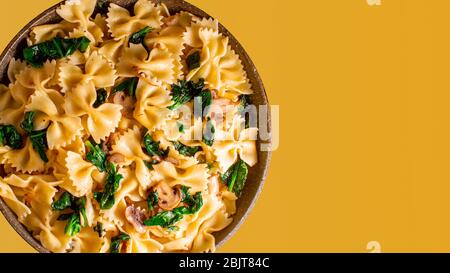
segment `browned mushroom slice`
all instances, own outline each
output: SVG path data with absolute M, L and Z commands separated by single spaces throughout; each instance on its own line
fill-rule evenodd
M 168 162 L 169 162 L 177 166 L 180 164 L 179 160 L 171 157 L 167 157 L 165 160 Z
M 116 104 L 120 105 L 125 106 L 125 104 L 126 96 L 124 92 L 116 92 L 113 96 L 113 103 Z
M 119 153 L 115 153 L 111 155 L 108 158 L 108 160 L 112 163 L 116 164 L 125 162 L 125 156 Z
M 171 210 L 177 207 L 181 201 L 182 197 L 182 195 L 179 188 L 174 188 L 170 187 L 167 183 L 163 182 L 160 182 L 155 188 L 158 194 L 158 203 L 159 207 L 165 210 Z
M 125 212 L 125 216 L 128 222 L 132 224 L 136 231 L 141 234 L 146 232 L 146 228 L 144 224 L 143 223 L 146 218 L 146 214 L 143 210 L 132 205 L 131 205 L 126 208 Z

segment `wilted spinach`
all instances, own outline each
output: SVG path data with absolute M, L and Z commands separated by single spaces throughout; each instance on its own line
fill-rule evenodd
M 143 44 L 144 42 L 144 40 L 147 34 L 153 31 L 153 28 L 149 27 L 151 26 L 147 26 L 142 29 L 132 34 L 129 39 L 129 42 L 133 44 Z
M 240 196 L 245 185 L 246 179 L 247 181 L 248 172 L 248 168 L 245 162 L 241 159 L 240 159 L 234 164 L 223 174 L 221 176 L 222 181 L 227 185 L 230 192 L 234 192 L 237 196 Z
M 6 145 L 12 148 L 13 149 L 19 149 L 23 147 L 23 142 L 22 137 L 17 130 L 13 125 L 0 125 L 0 141 L 1 145 Z
M 105 172 L 107 169 L 107 158 L 106 154 L 103 150 L 101 144 L 96 144 L 94 141 L 94 145 L 90 140 L 85 141 L 85 145 L 88 149 L 88 151 L 86 155 L 86 159 L 94 165 L 101 172 Z
M 23 49 L 23 57 L 28 63 L 34 67 L 40 67 L 48 60 L 54 60 L 63 58 L 71 55 L 77 50 L 83 53 L 86 51 L 89 46 L 90 42 L 89 38 L 84 37 L 76 38 L 62 38 L 56 37 L 52 39 Z
M 23 120 L 21 124 L 21 128 L 26 132 L 32 143 L 33 149 L 38 153 L 40 157 L 44 162 L 48 162 L 48 158 L 46 154 L 46 150 L 48 149 L 47 138 L 47 129 L 35 131 L 34 128 L 34 120 L 36 116 L 36 112 L 32 111 L 33 112 L 26 112 Z
M 115 194 L 118 189 L 120 185 L 120 181 L 123 179 L 123 175 L 118 172 L 115 165 L 111 163 L 108 163 L 107 176 L 103 192 L 98 192 L 94 193 L 94 197 L 99 204 L 102 210 L 110 209 L 114 205 L 115 201 Z
M 135 98 L 136 96 L 136 90 L 139 80 L 139 78 L 137 77 L 132 77 L 134 78 L 129 78 L 125 80 L 113 89 L 113 93 L 118 92 L 123 92 L 127 93 L 130 97 Z
M 116 236 L 111 239 L 110 253 L 120 253 L 120 247 L 123 242 L 130 240 L 130 236 L 128 234 L 121 232 L 120 234 Z

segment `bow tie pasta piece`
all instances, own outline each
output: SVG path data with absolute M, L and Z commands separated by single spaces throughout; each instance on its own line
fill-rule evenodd
M 202 135 L 202 119 L 195 119 L 193 112 L 194 103 L 191 101 L 185 104 L 181 107 L 171 112 L 168 119 L 165 124 L 161 129 L 164 133 L 167 139 L 171 141 L 178 141 L 179 139 L 188 140 L 196 140 L 201 139 Z M 180 130 L 180 126 L 182 126 L 182 130 Z M 196 132 L 196 134 L 193 133 Z
M 150 49 L 156 46 L 167 49 L 174 57 L 174 75 L 176 79 L 182 79 L 183 73 L 183 67 L 181 57 L 184 47 L 183 41 L 183 37 L 184 29 L 178 26 L 174 26 L 163 29 L 159 34 L 154 35 L 150 34 L 145 42 Z
M 136 107 L 134 113 L 134 118 L 150 131 L 152 131 L 156 128 L 160 127 L 165 121 L 170 113 L 170 110 L 166 108 L 172 104 L 170 93 L 165 87 L 160 86 L 152 85 L 143 80 L 140 80 L 137 86 L 136 92 L 136 96 L 137 100 Z
M 138 127 L 134 127 L 134 128 L 127 131 L 122 135 L 119 136 L 112 148 L 111 154 L 120 154 L 124 156 L 125 160 L 124 165 L 130 165 L 134 163 L 136 177 L 140 184 L 142 189 L 146 190 L 152 185 L 153 181 L 152 176 L 148 168 L 145 163 L 150 161 L 150 157 L 143 152 L 143 148 L 141 145 L 142 141 L 142 135 L 143 135 Z
M 160 147 L 164 150 L 165 150 L 169 147 L 169 152 L 167 156 L 169 158 L 173 161 L 177 163 L 176 166 L 179 169 L 187 169 L 195 165 L 199 164 L 199 162 L 196 157 L 197 155 L 202 153 L 202 151 L 198 151 L 194 156 L 186 156 L 179 153 L 174 146 L 174 144 L 165 136 L 163 131 L 159 130 L 156 130 L 153 135 L 153 139 L 158 142 L 160 142 Z
M 216 140 L 213 145 L 214 153 L 223 172 L 224 172 L 238 160 L 238 154 L 241 159 L 251 167 L 257 163 L 257 159 L 256 142 L 258 130 L 257 128 L 251 128 L 245 129 L 244 124 L 244 120 L 238 116 L 234 120 L 232 125 L 229 130 L 225 132 L 220 130 L 216 133 Z
M 149 48 L 153 48 L 157 44 L 162 46 L 168 48 L 170 52 L 178 56 L 181 55 L 184 48 L 184 38 L 183 38 L 187 28 L 191 23 L 192 19 L 192 15 L 186 12 L 181 12 L 173 16 L 165 18 L 166 23 L 168 26 L 157 32 L 153 32 L 148 34 L 145 39 L 145 43 Z
M 199 228 L 198 233 L 193 241 L 191 248 L 191 251 L 195 253 L 210 252 L 215 252 L 216 248 L 215 243 L 215 239 L 212 233 L 222 230 L 232 223 L 233 219 L 222 209 L 218 209 L 212 217 L 203 222 Z
M 45 173 L 52 173 L 56 177 L 63 181 L 67 174 L 67 170 L 65 161 L 67 154 L 69 151 L 85 156 L 85 147 L 81 135 L 79 135 L 69 144 L 63 148 L 56 149 L 54 150 L 50 150 L 48 153 L 49 162 L 46 165 Z M 94 173 L 97 174 L 98 172 Z
M 163 48 L 167 48 L 175 57 L 175 74 L 177 79 L 181 79 L 183 75 L 183 66 L 181 60 L 181 56 L 185 47 L 184 44 L 184 35 L 186 31 L 187 26 L 191 25 L 192 18 L 192 14 L 185 12 L 181 12 L 173 16 L 165 18 L 165 22 L 168 26 L 157 32 L 153 32 L 147 35 L 145 39 L 145 43 L 148 48 L 153 48 L 159 46 Z
M 219 64 L 220 78 L 220 84 L 217 89 L 218 91 L 218 95 L 221 97 L 227 98 L 233 101 L 237 101 L 240 95 L 248 95 L 253 94 L 253 90 L 251 90 L 251 85 L 248 80 L 247 75 L 240 60 L 238 55 L 232 49 L 229 45 L 225 56 L 221 59 Z
M 65 227 L 66 223 L 63 221 L 59 221 L 56 219 L 54 219 L 50 222 L 54 223 L 51 225 L 42 226 L 42 230 L 38 233 L 39 239 L 44 247 L 50 251 L 54 253 L 62 253 L 66 252 L 70 250 L 73 239 L 65 234 Z M 56 214 L 55 214 L 53 218 L 56 218 Z
M 224 204 L 219 198 L 219 190 L 220 184 L 217 176 L 214 176 L 210 178 L 209 177 L 207 190 L 203 192 L 204 205 L 197 214 L 185 216 L 182 221 L 178 222 L 176 226 L 179 228 L 179 234 L 169 242 L 164 245 L 166 251 L 190 250 L 193 251 L 194 247 L 194 240 L 200 235 L 198 234 L 206 231 L 202 227 L 205 222 L 208 222 L 207 226 L 214 225 L 214 228 L 226 227 L 232 220 L 224 210 Z M 206 252 L 214 249 L 215 240 L 209 241 L 204 244 L 200 245 L 197 239 L 197 245 L 195 248 L 195 252 Z M 154 234 L 159 234 L 160 230 L 152 228 L 151 231 Z M 215 221 L 214 216 L 218 214 L 221 215 L 217 220 L 217 224 L 214 224 Z M 160 233 L 159 237 L 168 237 L 161 234 Z M 206 239 L 211 239 L 210 237 Z
M 76 139 L 77 136 L 81 134 L 82 128 L 80 118 L 69 116 L 61 109 L 64 103 L 64 97 L 58 93 L 49 94 L 38 90 L 31 98 L 31 102 L 26 107 L 26 111 L 39 111 L 43 119 L 48 120 L 50 124 L 47 131 L 47 141 L 50 149 L 54 149 L 66 146 Z
M 54 59 L 53 61 L 49 61 L 45 62 L 43 66 L 40 68 L 27 67 L 27 68 L 22 70 L 20 74 L 17 75 L 17 82 L 26 88 L 30 89 L 46 91 L 51 90 L 50 87 L 55 85 L 58 76 L 57 71 L 58 67 L 57 63 Z
M 117 39 L 109 40 L 103 43 L 99 49 L 99 53 L 101 54 L 110 61 L 110 62 L 115 64 L 118 63 L 119 59 L 122 55 L 124 51 L 127 47 L 128 42 L 126 38 L 121 38 L 123 39 Z
M 127 221 L 124 226 L 120 228 L 124 232 L 130 236 L 130 240 L 127 242 L 126 249 L 125 253 L 157 253 L 163 251 L 163 245 L 159 242 L 151 237 L 149 232 L 141 233 L 136 232 L 135 228 Z
M 221 58 L 225 56 L 227 50 L 228 42 L 228 38 L 223 36 L 217 31 L 211 29 L 205 28 L 199 30 L 199 37 L 202 42 L 202 50 L 200 56 L 200 67 L 197 68 L 190 71 L 186 78 L 188 80 L 192 80 L 196 82 L 201 78 L 205 79 L 205 83 L 209 85 L 213 89 L 218 89 L 220 82 L 220 73 L 218 64 L 219 64 Z
M 34 27 L 31 32 L 28 41 L 29 46 L 49 40 L 57 36 L 60 37 L 69 37 L 75 33 L 82 33 L 95 43 L 101 42 L 104 35 L 101 25 L 96 24 L 97 20 L 94 21 L 90 18 L 94 11 L 96 3 L 96 0 L 81 0 L 77 2 L 73 2 L 67 1 L 56 10 L 57 14 L 64 20 L 59 23 L 42 25 Z
M 208 29 L 215 32 L 219 30 L 219 22 L 216 20 L 212 18 L 206 19 L 208 18 L 202 18 L 202 19 L 194 17 L 192 23 L 190 27 L 187 27 L 186 31 L 183 36 L 184 36 L 184 42 L 191 47 L 195 48 L 199 48 L 203 46 L 203 42 L 199 36 L 200 30 Z
M 125 215 L 125 211 L 128 206 L 127 198 L 133 202 L 137 202 L 144 201 L 146 197 L 142 196 L 142 195 L 139 189 L 141 185 L 137 179 L 137 174 L 135 174 L 129 169 L 124 169 L 124 178 L 121 182 L 117 191 L 115 195 L 115 202 L 113 206 L 109 209 L 100 211 L 101 216 L 107 221 L 111 222 L 119 226 L 123 226 L 126 222 Z
M 62 92 L 67 92 L 72 89 L 82 84 L 86 84 L 90 82 L 94 83 L 95 87 L 100 88 L 104 88 L 113 86 L 116 78 L 115 71 L 108 61 L 103 56 L 98 54 L 97 52 L 93 52 L 87 60 L 84 69 L 84 73 L 81 68 L 75 65 L 69 64 L 62 64 L 59 75 L 60 79 L 60 84 L 62 88 Z
M 216 203 L 215 209 L 217 210 L 215 214 L 207 219 L 202 223 L 196 236 L 194 240 L 191 248 L 192 252 L 215 252 L 215 239 L 212 233 L 223 229 L 227 227 L 233 220 L 230 216 L 230 214 L 227 210 L 227 205 L 224 198 L 220 199 L 214 201 L 217 202 L 218 201 L 223 204 Z M 220 193 L 221 183 L 216 174 L 209 179 L 208 190 L 209 194 L 213 196 L 219 196 L 222 194 Z M 232 201 L 233 205 L 236 201 Z M 237 198 L 233 199 L 236 200 Z
M 77 25 L 70 23 L 66 21 L 61 22 L 56 24 L 49 24 L 37 26 L 32 28 L 30 35 L 27 41 L 28 46 L 30 46 L 44 42 L 52 39 L 56 37 L 68 37 L 70 32 L 74 30 Z
M 221 196 L 225 206 L 226 212 L 230 215 L 234 215 L 236 212 L 236 200 L 238 199 L 235 193 L 228 191 L 224 186 L 224 188 L 221 192 Z
M 125 49 L 124 52 L 117 65 L 118 75 L 124 77 L 130 77 L 143 76 L 147 78 L 152 82 L 156 84 L 164 83 L 167 84 L 173 84 L 176 78 L 175 65 L 175 59 L 173 54 L 171 54 L 167 48 L 163 48 L 157 47 L 152 49 L 149 54 L 142 44 L 130 44 L 130 47 Z
M 7 152 L 2 156 L 5 161 L 5 163 L 10 165 L 18 171 L 26 173 L 40 172 L 44 171 L 45 167 L 45 163 L 33 147 L 31 142 L 28 137 L 25 141 L 24 147 L 20 149 L 16 150 L 11 150 Z
M 63 174 L 55 175 L 64 182 L 59 186 L 66 190 L 74 196 L 79 197 L 84 196 L 92 191 L 93 184 L 93 180 L 92 175 L 96 168 L 93 164 L 84 160 L 81 155 L 70 151 L 63 153 L 59 156 L 63 158 L 63 164 L 64 170 Z
M 70 2 L 66 1 L 66 3 L 56 10 L 57 14 L 66 21 L 76 26 L 74 30 L 78 32 L 81 32 L 85 35 L 92 41 L 101 42 L 104 35 L 102 28 L 97 25 L 91 18 L 96 6 L 97 0 L 81 0 L 77 2 Z
M 26 62 L 18 59 L 12 58 L 9 63 L 7 73 L 9 81 L 14 84 L 16 80 L 16 76 L 20 74 L 27 66 Z
M 99 143 L 111 134 L 118 126 L 122 116 L 121 110 L 123 106 L 110 103 L 105 103 L 96 108 L 93 106 L 96 100 L 97 94 L 93 83 L 85 85 L 81 85 L 74 89 L 66 93 L 66 99 L 64 105 L 67 114 L 77 117 L 82 117 L 84 129 L 91 135 L 95 142 Z
M 207 164 L 201 164 L 195 165 L 183 170 L 176 168 L 171 162 L 164 161 L 159 164 L 153 166 L 156 172 L 160 174 L 162 178 L 169 186 L 173 187 L 177 185 L 181 185 L 186 186 L 191 188 L 192 192 L 196 192 L 203 191 L 207 188 L 208 178 L 209 176 L 208 171 Z
M 29 97 L 33 92 L 33 90 L 27 89 L 17 82 L 14 84 L 12 84 L 8 87 L 0 83 L 0 124 L 10 124 L 15 126 L 20 130 L 18 126 L 22 120 L 24 115 L 24 111 L 26 103 Z
M 0 179 L 0 196 L 5 202 L 8 206 L 17 216 L 19 220 L 19 221 L 23 221 L 31 212 L 31 211 L 23 202 L 19 200 L 11 188 L 7 183 L 3 182 L 3 179 Z
M 97 253 L 101 252 L 102 247 L 105 243 L 107 239 L 106 237 L 99 237 L 98 233 L 91 228 L 82 228 L 80 232 L 73 239 L 72 244 L 72 248 L 69 253 Z
M 211 194 L 207 194 L 203 199 L 204 204 L 197 214 L 185 216 L 184 219 L 177 224 L 180 230 L 184 231 L 183 236 L 177 239 L 164 243 L 164 250 L 169 252 L 178 251 L 186 251 L 191 250 L 193 242 L 198 235 L 200 228 L 204 222 L 211 218 L 220 211 L 219 210 L 224 206 L 217 197 Z
M 162 23 L 161 9 L 156 5 L 147 0 L 140 0 L 136 2 L 134 9 L 134 16 L 130 15 L 128 10 L 119 6 L 115 4 L 111 4 L 109 9 L 107 21 L 111 33 L 114 38 L 119 39 L 130 35 L 148 26 L 152 27 L 154 29 L 158 29 L 161 27 Z
M 148 48 L 152 48 L 158 46 L 163 48 L 167 48 L 175 57 L 174 67 L 175 75 L 176 79 L 183 79 L 183 66 L 181 57 L 185 48 L 184 37 L 187 27 L 191 25 L 192 20 L 193 16 L 187 12 L 179 12 L 178 14 L 165 18 L 164 19 L 164 23 L 168 26 L 157 32 L 153 32 L 147 35 L 144 41 Z
M 198 36 L 202 43 L 200 58 L 200 67 L 190 71 L 186 78 L 189 80 L 197 81 L 201 78 L 205 79 L 206 84 L 213 90 L 217 90 L 220 97 L 228 98 L 234 101 L 238 100 L 239 95 L 246 94 L 252 94 L 251 86 L 239 57 L 228 44 L 228 39 L 218 32 L 208 28 L 199 28 Z
M 51 209 L 51 205 L 57 191 L 55 187 L 60 183 L 55 177 L 45 175 L 12 175 L 2 180 L 6 183 L 17 188 L 16 194 L 29 208 L 31 212 L 24 218 L 19 220 L 31 230 L 35 236 L 38 236 L 44 247 L 54 252 L 65 252 L 69 246 L 70 238 L 64 235 L 64 223 L 57 221 L 55 221 L 57 216 Z

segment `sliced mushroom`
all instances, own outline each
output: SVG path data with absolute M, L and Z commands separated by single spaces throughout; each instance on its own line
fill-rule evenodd
M 125 104 L 126 94 L 125 96 L 124 92 L 116 92 L 113 97 L 113 103 L 116 104 L 124 106 Z
M 125 162 L 125 156 L 119 153 L 115 153 L 113 154 L 109 156 L 108 155 L 108 160 L 112 163 L 116 164 Z
M 211 93 L 211 95 L 213 99 L 217 99 L 218 97 L 218 95 L 216 91 L 212 90 Z
M 156 155 L 152 157 L 152 161 L 153 160 L 160 162 L 161 162 L 161 157 L 157 155 Z
M 179 160 L 176 159 L 171 157 L 167 157 L 165 160 L 168 162 L 169 162 L 175 165 L 179 165 L 180 164 Z
M 131 205 L 126 208 L 125 212 L 125 216 L 128 222 L 131 223 L 137 232 L 142 234 L 146 232 L 146 227 L 143 223 L 146 218 L 146 216 L 145 211 L 139 208 L 137 208 L 133 205 Z
M 159 207 L 165 210 L 171 210 L 177 207 L 181 201 L 182 197 L 182 194 L 179 188 L 174 188 L 170 187 L 167 183 L 163 182 L 160 182 L 155 188 L 158 194 L 158 203 Z

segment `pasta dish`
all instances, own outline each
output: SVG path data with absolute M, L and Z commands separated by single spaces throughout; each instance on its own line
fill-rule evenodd
M 61 22 L 33 27 L 27 39 L 28 44 L 18 57 L 10 59 L 7 75 L 9 82 L 0 86 L 0 196 L 16 215 L 18 219 L 45 248 L 53 252 L 101 252 L 110 253 L 159 252 L 215 252 L 215 240 L 213 233 L 224 229 L 232 222 L 236 209 L 236 201 L 243 192 L 249 169 L 257 163 L 256 137 L 259 130 L 250 124 L 245 112 L 252 89 L 241 61 L 230 45 L 227 37 L 220 33 L 217 20 L 197 17 L 184 11 L 171 15 L 164 4 L 155 4 L 148 0 L 138 0 L 131 10 L 106 1 L 71 0 L 56 8 Z

